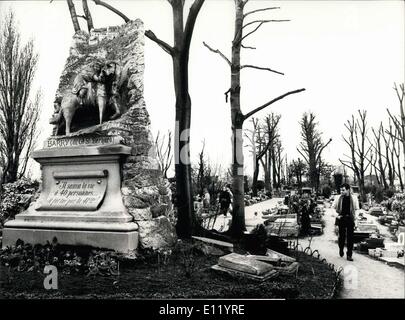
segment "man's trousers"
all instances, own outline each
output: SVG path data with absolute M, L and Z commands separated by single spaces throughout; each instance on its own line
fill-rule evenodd
M 343 251 L 346 241 L 347 251 L 347 257 L 352 257 L 353 246 L 354 230 L 354 222 L 352 218 L 350 217 L 344 216 L 339 219 L 339 235 L 338 240 L 339 248 L 342 252 Z

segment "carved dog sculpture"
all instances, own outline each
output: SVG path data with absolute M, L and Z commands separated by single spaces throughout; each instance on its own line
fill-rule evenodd
M 78 108 L 81 108 L 79 96 L 69 91 L 63 97 L 58 112 L 53 115 L 49 122 L 52 124 L 60 124 L 63 116 L 65 123 L 65 134 L 68 135 L 71 133 L 71 128 L 72 120 Z M 106 92 L 106 86 L 104 82 L 93 83 L 89 82 L 87 86 L 87 94 L 83 102 L 84 107 L 97 107 L 99 114 L 99 123 L 101 124 L 103 120 L 103 116 L 105 112 L 108 98 Z M 121 75 L 121 68 L 114 62 L 110 62 L 105 65 L 102 70 L 103 75 L 105 78 L 109 78 L 114 81 L 116 86 L 122 85 L 123 79 Z

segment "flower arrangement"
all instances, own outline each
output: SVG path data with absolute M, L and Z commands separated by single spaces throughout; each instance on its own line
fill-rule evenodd
M 53 265 L 64 274 L 84 274 L 88 276 L 92 275 L 111 276 L 115 276 L 119 275 L 119 263 L 120 257 L 117 253 L 110 251 L 92 250 L 89 248 L 79 248 L 71 246 L 65 246 L 59 245 L 56 238 L 50 243 L 48 242 L 44 245 L 37 244 L 33 246 L 20 240 L 16 242 L 15 246 L 10 247 L 0 250 L 0 265 L 7 267 L 14 271 L 23 272 L 42 272 L 46 265 Z

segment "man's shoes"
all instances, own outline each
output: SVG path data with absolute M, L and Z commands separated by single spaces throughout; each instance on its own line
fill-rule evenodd
M 344 256 L 344 252 L 343 249 L 339 249 L 339 253 L 340 257 L 343 257 Z
M 347 259 L 349 261 L 353 261 L 353 258 L 348 256 Z

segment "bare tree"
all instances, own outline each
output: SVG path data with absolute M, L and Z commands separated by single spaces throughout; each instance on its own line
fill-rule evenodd
M 217 54 L 229 65 L 231 73 L 231 88 L 225 92 L 226 102 L 230 93 L 230 98 L 232 133 L 232 189 L 234 196 L 234 204 L 232 220 L 230 232 L 236 238 L 241 236 L 246 229 L 245 224 L 244 197 L 244 176 L 243 169 L 244 165 L 243 156 L 243 125 L 244 121 L 258 112 L 278 101 L 290 95 L 304 91 L 305 89 L 294 90 L 286 93 L 258 107 L 254 108 L 246 114 L 243 114 L 241 110 L 240 95 L 241 89 L 240 76 L 241 70 L 249 68 L 267 71 L 283 75 L 283 73 L 267 67 L 262 67 L 249 64 L 241 65 L 241 48 L 250 49 L 256 49 L 253 47 L 244 45 L 243 41 L 259 29 L 263 25 L 270 22 L 280 22 L 289 20 L 254 20 L 246 23 L 246 18 L 258 12 L 279 9 L 278 7 L 271 7 L 254 10 L 244 13 L 245 6 L 249 0 L 234 0 L 235 4 L 235 22 L 234 37 L 232 43 L 232 59 L 227 58 L 219 49 L 214 49 L 204 42 L 204 45 L 211 51 Z M 254 30 L 247 31 L 250 27 Z
M 197 166 L 193 168 L 192 174 L 193 182 L 193 190 L 198 194 L 202 194 L 205 187 L 208 190 L 211 197 L 211 202 L 214 202 L 220 192 L 227 183 L 226 174 L 225 175 L 220 165 L 213 165 L 208 158 L 205 153 L 205 140 L 203 143 L 201 150 L 198 155 L 198 161 Z
M 324 181 L 327 181 L 329 185 L 332 183 L 332 175 L 336 168 L 334 165 L 329 164 L 321 159 L 320 168 L 320 173 Z
M 195 0 L 192 4 L 188 15 L 184 24 L 184 0 L 167 0 L 172 8 L 173 17 L 174 45 L 172 46 L 160 39 L 150 30 L 145 31 L 145 36 L 152 40 L 171 56 L 173 65 L 173 73 L 175 94 L 176 98 L 175 109 L 175 132 L 174 136 L 175 150 L 175 168 L 176 182 L 178 219 L 176 228 L 179 238 L 188 238 L 195 233 L 197 227 L 193 207 L 193 192 L 192 188 L 191 165 L 189 157 L 190 149 L 190 137 L 189 133 L 191 122 L 191 99 L 189 93 L 188 72 L 189 56 L 191 41 L 197 17 L 202 6 L 205 0 Z M 114 7 L 103 1 L 97 0 L 93 0 L 96 5 L 100 5 L 120 16 L 126 23 L 131 20 L 123 13 Z M 180 154 L 185 155 L 184 159 L 180 158 Z
M 302 141 L 297 149 L 297 150 L 307 163 L 309 168 L 309 175 L 310 183 L 311 187 L 318 190 L 319 186 L 319 173 L 321 156 L 324 149 L 329 145 L 332 140 L 331 138 L 325 145 L 322 140 L 322 134 L 317 128 L 318 124 L 315 120 L 315 115 L 312 113 L 304 113 L 304 114 L 300 122 L 301 130 L 301 135 Z
M 390 120 L 390 123 L 389 128 L 390 126 L 389 134 L 391 139 L 392 147 L 392 154 L 391 152 L 392 159 L 392 163 L 395 164 L 394 155 L 397 162 L 396 165 L 396 174 L 398 178 L 400 183 L 400 187 L 403 192 L 404 188 L 404 183 L 402 178 L 401 161 L 400 157 L 401 151 L 401 145 L 400 140 L 398 137 L 398 131 L 397 129 L 392 127 L 392 124 Z
M 388 172 L 387 172 L 389 184 L 389 187 L 392 188 L 394 187 L 394 182 L 396 174 L 395 169 L 395 164 L 392 160 L 391 147 L 391 139 L 384 133 L 384 129 L 382 129 L 382 135 L 381 135 L 383 139 L 385 148 L 385 159 L 387 166 Z
M 253 168 L 254 170 L 252 186 L 252 192 L 255 197 L 257 194 L 257 185 L 260 168 L 261 163 L 265 172 L 266 177 L 269 173 L 269 167 L 271 167 L 269 154 L 275 154 L 274 150 L 276 147 L 276 140 L 279 137 L 277 128 L 281 116 L 272 113 L 265 118 L 264 124 L 259 123 L 258 119 L 254 118 L 251 119 L 253 126 L 253 130 L 245 130 L 251 134 L 245 134 L 245 137 L 249 140 L 253 157 Z
M 263 166 L 265 174 L 265 185 L 267 190 L 272 191 L 272 183 L 277 177 L 276 171 L 275 169 L 277 165 L 275 160 L 276 158 L 276 143 L 279 137 L 278 128 L 278 124 L 281 117 L 282 116 L 272 113 L 265 117 L 265 124 L 264 129 L 265 127 L 266 138 L 270 144 L 264 157 L 261 158 L 261 162 Z
M 396 129 L 396 133 L 394 137 L 398 142 L 398 147 L 400 142 L 402 145 L 402 149 L 404 161 L 405 161 L 405 115 L 404 106 L 405 88 L 404 83 L 400 84 L 398 89 L 397 83 L 394 83 L 394 89 L 396 93 L 399 103 L 399 110 L 400 108 L 399 116 L 393 116 L 387 107 L 388 114 L 394 125 Z M 399 164 L 399 157 L 398 160 L 398 166 L 399 170 L 404 169 L 405 174 L 405 167 Z M 403 188 L 402 183 L 400 188 Z
M 195 218 L 193 210 L 193 196 L 191 174 L 191 165 L 189 159 L 180 159 L 179 153 L 185 151 L 189 151 L 191 116 L 191 99 L 189 94 L 188 73 L 188 69 L 189 55 L 191 40 L 197 16 L 205 0 L 195 0 L 191 6 L 185 25 L 183 20 L 184 14 L 184 0 L 169 0 L 173 11 L 174 43 L 173 47 L 161 40 L 150 30 L 146 31 L 145 34 L 148 38 L 155 42 L 166 52 L 172 57 L 173 66 L 174 86 L 176 95 L 175 114 L 176 128 L 174 140 L 176 147 L 180 152 L 175 151 L 176 186 L 178 197 L 177 205 L 178 213 L 177 233 L 180 238 L 189 238 L 194 232 Z
M 377 157 L 373 151 L 374 150 L 371 150 L 370 155 L 370 159 L 366 159 L 369 161 L 370 171 L 369 175 L 371 180 L 372 178 L 373 178 L 373 168 L 374 170 L 374 175 L 376 179 L 378 185 L 380 185 L 380 181 L 378 173 L 376 168 L 377 158 Z M 373 185 L 373 180 L 370 181 Z
M 272 190 L 272 182 L 275 178 L 275 172 L 272 171 L 275 165 L 274 159 L 276 158 L 274 156 L 275 144 L 279 136 L 277 126 L 281 116 L 272 113 L 265 117 L 265 125 L 264 127 L 266 135 L 266 139 L 271 142 L 267 151 L 265 155 L 260 160 L 264 170 L 265 178 L 265 187 L 270 193 Z
M 387 163 L 382 161 L 384 156 L 382 150 L 381 139 L 384 134 L 383 127 L 382 123 L 381 123 L 377 133 L 373 127 L 372 130 L 375 139 L 373 145 L 372 143 L 375 154 L 375 155 L 377 162 L 374 166 L 374 167 L 376 171 L 380 177 L 380 183 L 383 185 L 384 189 L 388 189 L 388 185 L 385 172 L 387 167 Z
M 273 158 L 274 178 L 273 180 L 274 182 L 274 188 L 279 189 L 280 189 L 281 185 L 282 168 L 282 164 L 284 160 L 282 156 L 283 149 L 281 141 L 279 137 L 277 137 L 273 144 L 273 150 L 272 154 Z
M 256 166 L 256 162 L 257 146 L 256 147 L 257 139 L 257 131 L 259 127 L 259 121 L 257 118 L 253 117 L 250 119 L 252 124 L 252 129 L 245 129 L 244 137 L 248 140 L 249 144 L 247 146 L 251 147 L 250 148 L 249 152 L 250 151 L 252 155 L 252 167 L 255 175 Z
M 367 170 L 371 163 L 366 161 L 371 150 L 371 146 L 366 147 L 367 133 L 368 130 L 367 125 L 367 112 L 358 110 L 358 117 L 356 120 L 353 114 L 350 122 L 349 120 L 344 124 L 348 132 L 348 137 L 343 136 L 343 139 L 350 149 L 350 156 L 345 156 L 350 160 L 339 160 L 342 164 L 352 170 L 357 180 L 361 196 L 364 202 L 365 196 L 364 186 L 365 182 L 365 175 Z
M 171 131 L 168 131 L 167 135 L 164 135 L 160 136 L 160 132 L 158 131 L 155 141 L 156 150 L 157 156 L 158 161 L 164 178 L 167 178 L 167 173 L 169 169 L 171 166 L 173 158 L 172 149 L 172 135 Z
M 25 174 L 30 152 L 34 149 L 36 138 L 36 128 L 40 112 L 40 94 L 38 91 L 32 101 L 31 96 L 31 88 L 34 77 L 38 59 L 38 55 L 34 51 L 34 44 L 32 40 L 23 45 L 21 41 L 19 32 L 16 27 L 16 21 L 13 13 L 9 12 L 1 26 L 0 35 L 0 151 L 3 168 L 2 183 L 13 182 L 20 178 Z
M 305 174 L 307 170 L 307 166 L 305 162 L 304 162 L 299 158 L 298 157 L 297 161 L 293 160 L 289 167 L 290 167 L 290 170 L 293 176 L 295 176 L 298 186 L 299 189 L 301 189 L 303 184 L 302 179 Z

